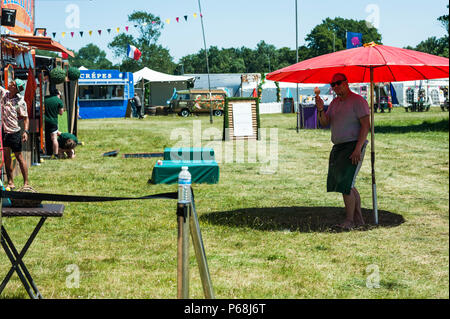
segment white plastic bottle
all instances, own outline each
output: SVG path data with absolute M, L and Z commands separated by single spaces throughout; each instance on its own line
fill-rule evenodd
M 179 173 L 178 180 L 178 203 L 185 204 L 187 204 L 191 202 L 191 175 L 188 170 L 188 166 L 183 166 L 181 172 Z

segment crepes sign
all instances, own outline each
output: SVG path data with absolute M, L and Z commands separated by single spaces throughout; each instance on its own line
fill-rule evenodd
M 0 0 L 1 8 L 4 8 L 16 10 L 16 18 L 14 27 L 6 26 L 2 27 L 10 31 L 10 33 L 14 34 L 23 35 L 32 35 L 34 32 L 34 27 L 35 19 L 34 10 L 35 0 Z

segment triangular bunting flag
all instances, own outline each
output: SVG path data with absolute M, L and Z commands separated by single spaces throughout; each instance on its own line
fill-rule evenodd
M 186 14 L 184 17 L 185 21 L 187 21 L 188 16 Z
M 79 32 L 81 37 L 83 37 L 83 33 L 85 32 L 81 31 Z
M 110 35 L 111 30 L 112 29 L 107 29 L 107 31 Z
M 170 24 L 170 19 L 167 19 L 164 21 L 168 24 Z
M 118 34 L 120 31 L 120 27 L 116 27 L 118 28 L 116 30 Z
M 129 27 L 127 25 L 125 28 L 127 32 L 129 31 Z
M 56 32 L 53 32 L 52 34 L 54 39 L 56 36 Z
M 179 22 L 179 17 L 176 17 L 176 21 Z
M 71 36 L 73 39 L 74 35 L 74 32 L 71 32 Z
M 62 32 L 62 37 L 64 38 L 66 34 L 66 32 Z
M 99 35 L 101 35 L 102 31 L 103 30 L 98 30 Z
M 200 12 L 200 16 L 202 19 L 203 16 Z
M 194 18 L 197 18 L 197 14 L 195 13 L 193 14 Z
M 89 35 L 92 36 L 93 31 L 91 30 L 89 30 Z

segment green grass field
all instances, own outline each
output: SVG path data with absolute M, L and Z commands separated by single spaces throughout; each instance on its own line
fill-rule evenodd
M 376 114 L 376 164 L 380 225 L 373 225 L 370 162 L 370 151 L 366 155 L 357 183 L 368 226 L 348 232 L 337 232 L 331 227 L 344 217 L 342 195 L 326 192 L 327 161 L 331 146 L 329 130 L 302 130 L 297 134 L 295 114 L 261 115 L 261 125 L 272 144 L 267 139 L 257 144 L 221 143 L 222 118 L 215 118 L 212 126 L 207 116 L 187 119 L 169 116 L 148 117 L 143 120 L 125 119 L 83 120 L 79 122 L 79 139 L 86 144 L 77 148 L 77 157 L 73 160 L 49 160 L 30 169 L 31 184 L 38 191 L 48 193 L 108 196 L 140 196 L 176 191 L 176 185 L 152 185 L 147 183 L 157 159 L 123 159 L 122 153 L 162 152 L 165 147 L 182 146 L 213 146 L 220 161 L 220 182 L 216 185 L 194 185 L 198 214 L 216 298 L 449 298 L 449 114 L 436 107 L 425 113 L 406 113 L 403 108 L 396 108 L 392 113 Z M 176 200 L 148 200 L 90 204 L 68 203 L 62 219 L 49 218 L 24 259 L 45 298 L 176 298 L 177 237 Z M 34 218 L 3 219 L 3 223 L 20 249 L 37 222 Z M 204 298 L 194 253 L 191 246 L 190 259 L 190 298 Z M 29 297 L 15 274 L 0 298 L 25 298 Z M 0 278 L 10 269 L 9 261 L 2 252 L 0 256 Z M 119 157 L 102 157 L 103 152 L 120 150 Z M 262 154 L 278 156 L 254 156 L 253 146 Z M 21 176 L 16 178 L 16 186 L 21 187 Z M 78 273 L 80 281 L 72 281 Z

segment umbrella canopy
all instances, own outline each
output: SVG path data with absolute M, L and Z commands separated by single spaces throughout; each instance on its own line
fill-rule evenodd
M 330 83 L 334 73 L 344 73 L 349 83 L 371 83 L 370 94 L 371 122 L 371 153 L 372 175 L 372 190 L 373 208 L 375 223 L 378 224 L 377 194 L 375 176 L 374 108 L 373 104 L 374 82 L 390 82 L 444 78 L 449 78 L 449 59 L 416 51 L 375 44 L 372 42 L 362 47 L 344 50 L 312 58 L 270 73 L 265 78 L 269 80 L 283 82 L 306 83 Z
M 371 43 L 358 48 L 344 50 L 312 58 L 270 73 L 265 78 L 269 80 L 283 82 L 306 83 L 330 83 L 332 76 L 336 73 L 345 73 L 349 83 L 364 83 L 371 82 L 370 75 L 370 69 L 373 68 L 373 82 L 391 82 L 445 78 L 449 76 L 449 59 L 416 51 L 375 44 Z

